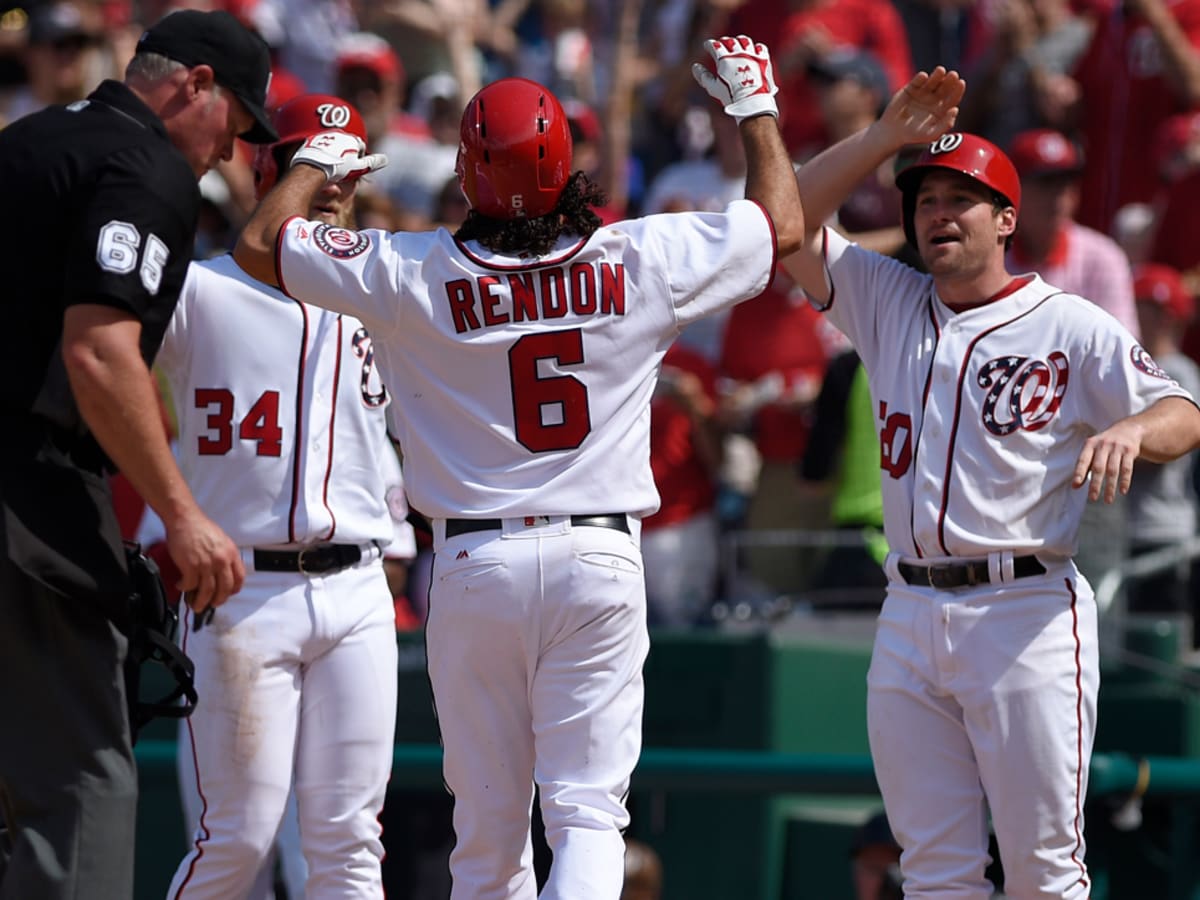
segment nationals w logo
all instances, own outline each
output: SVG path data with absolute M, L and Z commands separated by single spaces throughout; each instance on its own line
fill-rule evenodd
M 373 343 L 365 327 L 360 327 L 355 332 L 352 338 L 353 353 L 362 360 L 360 391 L 364 405 L 369 408 L 376 408 L 386 405 L 389 401 L 388 393 L 379 376 L 375 366 Z
M 316 112 L 320 125 L 324 128 L 332 128 L 343 129 L 350 123 L 351 113 L 349 107 L 343 104 L 323 103 L 316 107 Z
M 1018 429 L 1034 432 L 1046 426 L 1059 409 L 1068 384 L 1069 368 L 1066 354 L 1056 350 L 1045 360 L 1016 356 L 1009 356 L 991 360 L 983 366 L 977 379 L 979 386 L 988 389 L 983 405 L 982 417 L 985 428 L 994 435 L 1005 436 Z

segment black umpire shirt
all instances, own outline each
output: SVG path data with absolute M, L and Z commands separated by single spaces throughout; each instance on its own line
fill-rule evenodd
M 128 587 L 121 540 L 106 479 L 107 461 L 83 422 L 70 390 L 61 354 L 64 310 L 75 304 L 102 304 L 126 311 L 142 321 L 141 351 L 148 364 L 153 360 L 175 306 L 191 257 L 200 199 L 196 178 L 187 161 L 169 140 L 163 122 L 121 82 L 105 81 L 87 100 L 39 112 L 18 120 L 0 131 L 0 184 L 10 212 L 0 219 L 0 294 L 4 325 L 0 333 L 0 508 L 0 536 L 10 560 L 31 576 L 62 595 L 96 599 L 118 614 Z

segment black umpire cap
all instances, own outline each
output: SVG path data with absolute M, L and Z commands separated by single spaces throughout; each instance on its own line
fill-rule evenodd
M 168 14 L 143 34 L 138 42 L 137 51 L 156 53 L 190 67 L 206 64 L 212 68 L 216 82 L 236 95 L 255 119 L 255 125 L 240 136 L 248 142 L 261 144 L 278 142 L 278 136 L 265 109 L 271 74 L 268 46 L 258 35 L 246 28 L 229 12 L 184 9 Z

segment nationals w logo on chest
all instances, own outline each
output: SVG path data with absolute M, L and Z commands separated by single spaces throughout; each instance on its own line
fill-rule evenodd
M 1005 436 L 1017 430 L 1036 431 L 1045 427 L 1058 411 L 1069 383 L 1069 367 L 1066 355 L 1060 351 L 1054 351 L 1045 359 L 1017 356 L 1007 356 L 990 360 L 981 368 L 976 383 L 987 391 L 982 403 L 982 418 L 985 428 L 994 435 Z

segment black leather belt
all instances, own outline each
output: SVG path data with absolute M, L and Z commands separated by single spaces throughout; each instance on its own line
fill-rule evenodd
M 935 564 L 927 566 L 898 563 L 898 570 L 905 582 L 910 585 L 949 589 L 991 583 L 988 560 L 984 559 L 959 563 Z M 1020 578 L 1043 574 L 1048 570 L 1034 555 L 1013 558 L 1013 577 Z
M 499 519 L 470 519 L 450 518 L 445 521 L 445 538 L 449 538 L 468 533 L 491 530 L 500 530 L 503 522 Z M 578 527 L 585 526 L 609 528 L 629 534 L 628 517 L 624 514 L 597 514 L 593 515 L 571 515 L 570 520 L 572 526 Z M 539 517 L 528 517 L 535 520 Z M 536 524 L 531 520 L 530 525 Z
M 255 570 L 273 572 L 298 572 L 306 574 L 323 574 L 347 568 L 359 562 L 362 558 L 362 551 L 359 545 L 351 544 L 322 544 L 305 548 L 297 551 L 254 549 L 253 554 Z

